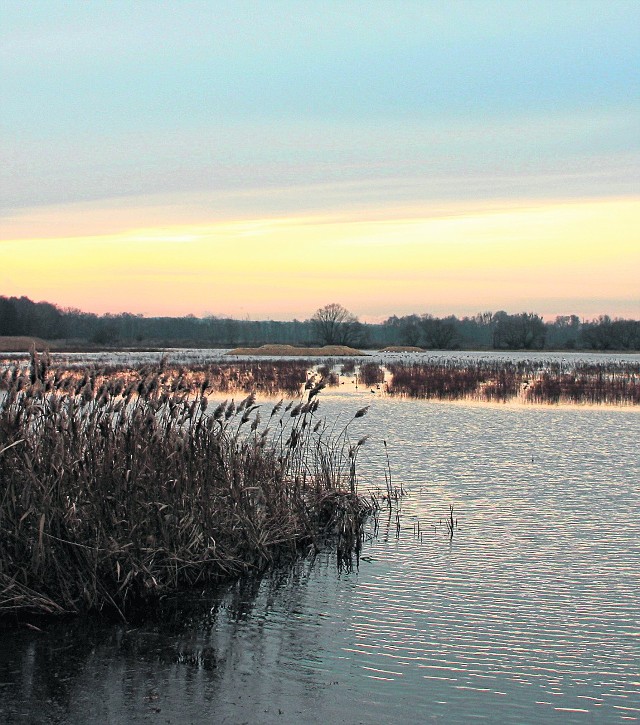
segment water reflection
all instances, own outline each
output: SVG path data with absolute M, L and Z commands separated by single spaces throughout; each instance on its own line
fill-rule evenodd
M 637 483 L 640 479 L 640 416 L 633 411 L 508 408 L 448 405 L 378 399 L 365 417 L 354 422 L 354 437 L 372 435 L 362 451 L 362 486 L 371 481 L 384 485 L 385 460 L 382 435 L 390 444 L 392 479 L 408 488 L 397 519 L 395 510 L 381 517 L 378 535 L 366 543 L 359 570 L 338 573 L 334 553 L 329 551 L 260 580 L 245 580 L 212 592 L 198 592 L 167 601 L 147 621 L 125 625 L 72 620 L 47 626 L 44 632 L 2 632 L 0 663 L 0 720 L 23 723 L 226 722 L 467 722 L 471 721 L 611 723 L 640 719 L 640 494 Z M 326 416 L 351 416 L 358 404 L 335 392 L 321 402 Z M 459 525 L 451 539 L 442 523 L 453 503 Z

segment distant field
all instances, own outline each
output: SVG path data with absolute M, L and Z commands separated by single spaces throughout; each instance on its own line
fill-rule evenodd
M 28 352 L 32 344 L 35 343 L 37 350 L 43 350 L 49 347 L 49 343 L 39 338 L 24 336 L 0 336 L 0 352 Z

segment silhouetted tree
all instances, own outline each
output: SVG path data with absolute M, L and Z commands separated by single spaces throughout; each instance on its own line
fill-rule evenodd
M 118 327 L 114 322 L 102 320 L 90 338 L 91 342 L 101 345 L 114 345 L 119 339 Z
M 595 320 L 582 325 L 582 343 L 587 347 L 598 350 L 631 349 L 640 349 L 640 321 L 627 320 L 619 318 L 612 320 L 608 315 L 604 315 Z
M 400 333 L 403 344 L 410 346 L 418 346 L 419 344 L 422 333 L 421 326 L 421 321 L 418 315 L 413 314 L 401 318 L 399 326 Z
M 428 315 L 391 316 L 381 324 L 361 324 L 353 314 L 339 304 L 326 305 L 307 321 L 239 320 L 209 316 L 200 319 L 194 316 L 145 318 L 131 313 L 97 315 L 74 308 L 60 308 L 48 302 L 34 302 L 28 298 L 0 296 L 0 335 L 31 335 L 48 339 L 65 338 L 78 341 L 91 341 L 101 344 L 124 344 L 144 340 L 149 344 L 167 344 L 219 346 L 234 346 L 241 344 L 287 343 L 309 345 L 320 341 L 324 344 L 346 344 L 359 347 L 405 344 L 447 349 L 463 346 L 469 349 L 485 349 L 492 346 L 502 349 L 536 349 L 545 346 L 557 349 L 572 349 L 580 347 L 602 350 L 640 350 L 640 321 L 603 316 L 585 323 L 575 315 L 558 316 L 553 323 L 546 323 L 534 313 L 511 315 L 504 311 L 486 312 L 460 319 L 453 316 L 441 319 Z
M 317 310 L 311 318 L 311 323 L 316 337 L 323 345 L 354 345 L 361 344 L 362 334 L 362 328 L 356 316 L 338 303 L 331 303 Z
M 640 322 L 635 320 L 625 319 L 615 319 L 612 324 L 613 330 L 613 335 L 617 348 L 622 349 L 640 349 Z
M 436 318 L 428 314 L 424 314 L 420 320 L 420 324 L 424 346 L 428 348 L 444 350 L 454 348 L 457 335 L 457 331 L 456 326 L 458 322 L 455 317 L 442 319 Z
M 544 321 L 538 315 L 531 313 L 523 313 L 511 315 L 501 311 L 494 315 L 493 346 L 498 349 L 543 349 L 546 338 L 546 327 Z
M 18 315 L 15 304 L 13 301 L 4 297 L 0 297 L 0 335 L 12 336 L 20 334 Z

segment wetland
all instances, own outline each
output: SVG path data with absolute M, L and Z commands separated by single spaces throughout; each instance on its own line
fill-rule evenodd
M 358 451 L 357 492 L 377 496 L 378 513 L 362 520 L 361 548 L 349 567 L 337 556 L 337 544 L 328 542 L 273 566 L 231 580 L 169 592 L 144 616 L 117 621 L 89 616 L 21 620 L 21 626 L 3 623 L 0 662 L 1 714 L 7 721 L 28 723 L 151 722 L 316 722 L 381 723 L 399 719 L 423 722 L 503 722 L 615 723 L 640 719 L 639 645 L 640 577 L 640 419 L 635 402 L 523 402 L 519 397 L 501 398 L 389 395 L 384 380 L 364 379 L 360 365 L 374 364 L 386 371 L 395 364 L 481 370 L 497 362 L 493 355 L 387 357 L 374 355 L 343 371 L 344 361 L 325 361 L 335 382 L 318 393 L 318 413 L 338 432 L 348 425 L 350 447 L 366 437 Z M 595 369 L 595 379 L 621 381 L 627 365 L 626 390 L 637 382 L 638 355 L 527 356 L 505 355 L 508 370 L 527 365 L 528 380 L 555 371 L 580 378 L 576 370 Z M 61 358 L 60 380 L 82 380 L 88 365 L 131 367 L 131 359 L 89 360 Z M 184 367 L 183 384 L 199 365 L 219 364 L 177 351 L 173 362 Z M 258 391 L 255 404 L 265 419 L 279 400 L 275 388 Z M 206 395 L 210 412 L 237 393 L 215 388 Z M 151 366 L 135 378 L 137 386 L 158 364 L 158 354 L 135 364 Z M 405 494 L 384 499 L 389 480 Z M 303 382 L 321 365 L 303 369 Z M 172 391 L 192 397 L 195 388 Z M 28 372 L 28 360 L 11 361 L 20 365 Z M 454 525 L 447 526 L 452 506 Z M 168 387 L 180 378 L 168 376 Z

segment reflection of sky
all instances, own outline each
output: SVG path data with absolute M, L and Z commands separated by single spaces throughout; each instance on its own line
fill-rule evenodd
M 361 491 L 372 482 L 384 485 L 383 437 L 388 441 L 392 482 L 405 485 L 397 536 L 395 510 L 381 512 L 378 536 L 365 539 L 361 565 L 354 573 L 337 573 L 333 550 L 257 581 L 247 580 L 215 592 L 197 590 L 163 602 L 161 619 L 121 626 L 69 621 L 48 624 L 45 635 L 24 629 L 3 633 L 0 670 L 5 687 L 0 713 L 41 722 L 41 712 L 54 713 L 60 723 L 128 722 L 155 719 L 159 722 L 362 723 L 476 721 L 514 723 L 619 723 L 624 715 L 635 717 L 639 706 L 637 624 L 640 607 L 639 492 L 638 415 L 630 410 L 481 407 L 374 399 L 367 415 L 353 422 L 352 435 L 371 434 L 358 459 Z M 321 393 L 320 415 L 329 421 L 353 415 L 355 399 L 326 397 Z M 450 542 L 443 523 L 451 504 L 459 524 Z M 611 526 L 612 509 L 625 525 Z
M 634 2 L 521 2 L 217 3 L 26 3 L 5 1 L 0 26 L 0 85 L 2 238 L 7 239 L 54 238 L 59 249 L 68 237 L 121 233 L 170 224 L 174 239 L 191 233 L 175 227 L 268 217 L 296 218 L 337 214 L 383 221 L 430 217 L 439 204 L 456 204 L 458 212 L 492 201 L 532 203 L 631 197 L 638 193 L 639 117 L 640 6 Z M 68 287 L 55 291 L 10 269 L 0 276 L 5 294 L 47 295 L 52 301 L 113 310 L 103 288 L 98 301 Z M 553 307 L 556 312 L 602 312 L 634 314 L 638 293 L 614 291 L 615 275 L 582 293 L 594 303 Z M 324 285 L 278 314 L 305 316 L 341 292 L 331 278 Z M 473 309 L 451 297 L 441 303 L 451 313 L 519 303 L 508 293 L 500 303 L 481 293 Z M 384 302 L 387 312 L 421 311 L 437 302 L 428 297 Z M 122 308 L 149 312 L 172 311 L 165 304 L 130 294 Z M 262 292 L 247 309 L 253 314 L 274 314 Z M 358 314 L 373 314 L 372 291 L 361 290 Z M 190 308 L 194 312 L 221 307 L 218 299 Z M 633 231 L 625 226 L 614 234 L 632 242 Z M 602 307 L 615 297 L 625 298 L 615 309 Z

